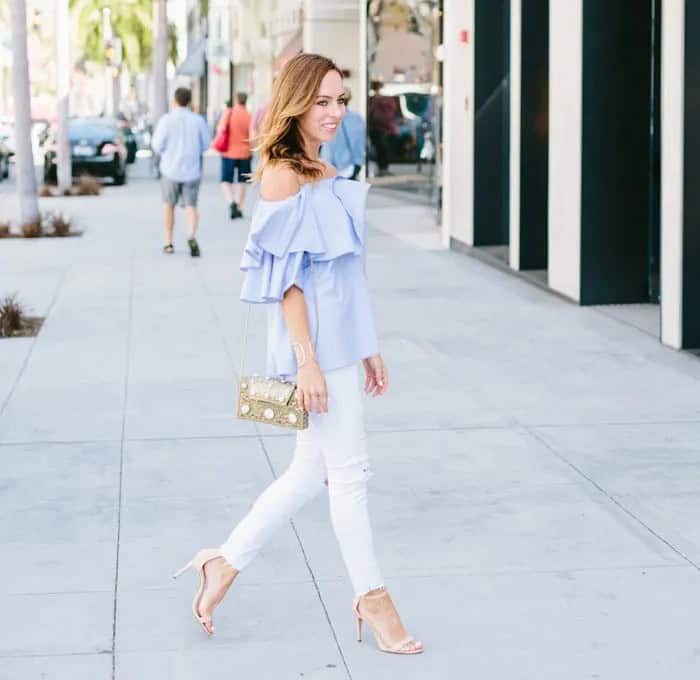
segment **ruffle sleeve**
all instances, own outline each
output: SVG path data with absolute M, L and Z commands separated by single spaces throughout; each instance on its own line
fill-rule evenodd
M 240 297 L 242 301 L 252 303 L 279 302 L 291 286 L 296 285 L 303 289 L 305 271 L 313 261 L 323 262 L 351 253 L 360 255 L 364 246 L 366 230 L 364 213 L 368 184 L 333 177 L 328 182 L 329 191 L 324 187 L 306 184 L 295 194 L 281 201 L 258 200 L 254 210 L 251 227 L 241 261 L 241 269 L 245 274 Z
M 366 182 L 360 182 L 338 176 L 334 178 L 332 183 L 333 191 L 345 209 L 350 219 L 351 226 L 355 237 L 360 246 L 363 247 L 366 239 L 366 223 L 365 216 L 367 197 L 371 185 Z
M 311 223 L 306 215 L 306 186 L 297 193 L 281 201 L 258 200 L 253 213 L 251 228 L 244 250 L 241 262 L 241 270 L 245 273 L 240 299 L 245 302 L 256 303 L 266 303 L 280 301 L 292 284 L 303 288 L 303 270 L 305 263 L 305 253 L 323 252 L 321 237 L 315 224 Z

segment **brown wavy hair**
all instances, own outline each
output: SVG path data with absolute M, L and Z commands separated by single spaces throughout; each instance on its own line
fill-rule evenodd
M 327 73 L 334 70 L 343 78 L 342 72 L 333 61 L 322 55 L 303 53 L 295 56 L 285 65 L 275 81 L 270 103 L 263 121 L 261 132 L 255 140 L 256 146 L 255 150 L 259 152 L 260 164 L 253 176 L 253 181 L 259 181 L 265 166 L 272 163 L 287 166 L 297 174 L 309 180 L 319 179 L 324 173 L 319 161 L 311 158 L 305 152 L 298 119 L 314 105 L 323 79 Z

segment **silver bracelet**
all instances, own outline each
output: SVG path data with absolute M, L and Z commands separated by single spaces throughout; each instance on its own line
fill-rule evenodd
M 297 368 L 300 368 L 304 366 L 310 361 L 315 360 L 314 352 L 310 341 L 306 341 L 309 346 L 310 352 L 308 357 L 304 348 L 304 344 L 297 342 L 292 342 L 292 348 L 295 354 L 297 362 Z

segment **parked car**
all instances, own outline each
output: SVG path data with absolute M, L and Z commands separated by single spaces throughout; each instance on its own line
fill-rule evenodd
M 122 113 L 120 113 L 117 118 L 117 123 L 124 135 L 127 152 L 127 164 L 133 164 L 136 159 L 136 155 L 138 148 L 136 136 L 126 115 Z
M 11 154 L 9 146 L 0 138 L 0 181 L 9 177 L 10 158 Z
M 131 127 L 126 126 L 122 128 L 124 134 L 127 153 L 127 158 L 126 160 L 127 164 L 133 164 L 136 160 L 136 156 L 138 148 L 137 138 Z
M 14 122 L 9 119 L 0 120 L 0 142 L 2 142 L 8 150 L 10 157 L 14 156 L 15 150 L 15 135 Z
M 112 178 L 115 184 L 122 185 L 127 182 L 127 151 L 124 133 L 115 120 L 108 118 L 74 118 L 69 121 L 69 135 L 73 176 L 87 174 L 100 178 Z M 56 183 L 57 177 L 55 135 L 44 154 L 44 183 Z

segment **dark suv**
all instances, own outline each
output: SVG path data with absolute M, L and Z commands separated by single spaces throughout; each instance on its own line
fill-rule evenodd
M 127 179 L 127 151 L 123 132 L 114 120 L 109 118 L 74 118 L 69 121 L 69 137 L 71 150 L 72 174 L 76 177 L 86 174 L 99 178 L 112 178 L 116 185 L 124 185 Z M 57 179 L 55 134 L 44 156 L 44 183 L 56 183 Z

